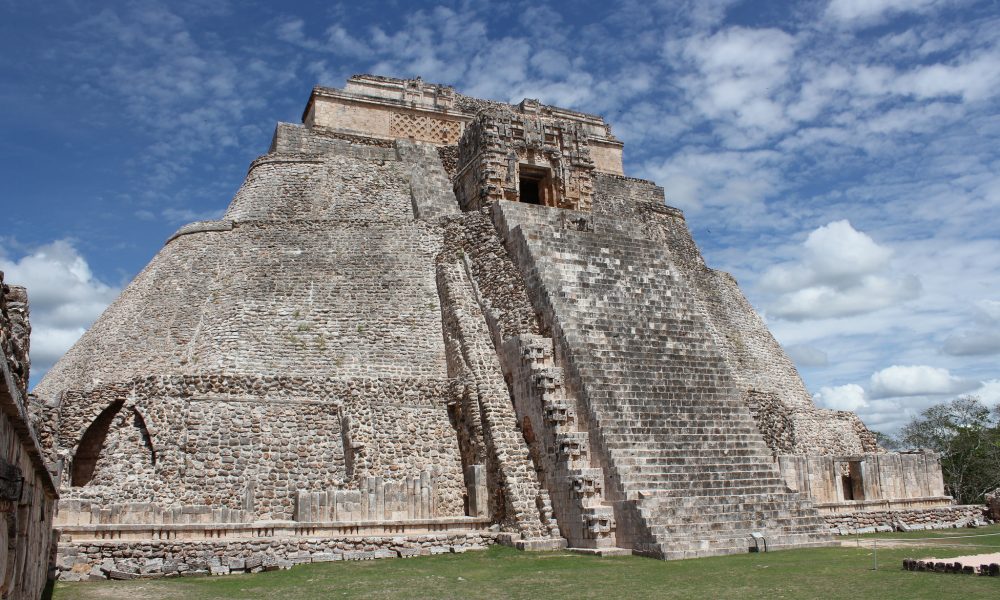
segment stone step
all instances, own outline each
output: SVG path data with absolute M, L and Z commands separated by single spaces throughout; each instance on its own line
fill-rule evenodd
M 778 526 L 804 527 L 814 529 L 824 525 L 822 517 L 801 513 L 795 503 L 780 507 L 754 507 L 738 511 L 714 512 L 708 509 L 672 511 L 668 510 L 644 510 L 640 511 L 649 529 L 655 533 L 660 528 L 667 530 L 676 527 L 693 527 L 699 523 L 712 526 L 727 527 L 733 524 L 749 523 L 759 527 L 763 523 Z
M 628 434 L 623 433 L 607 434 L 602 433 L 602 438 L 606 446 L 618 448 L 643 444 L 647 444 L 655 440 L 658 445 L 662 444 L 665 449 L 704 448 L 710 449 L 717 448 L 727 448 L 731 445 L 734 450 L 743 449 L 760 451 L 763 455 L 768 453 L 768 448 L 759 436 L 714 436 L 710 438 L 704 436 L 684 435 L 674 435 Z
M 759 430 L 751 431 L 741 427 L 737 427 L 732 431 L 728 431 L 721 427 L 715 425 L 708 427 L 649 427 L 638 425 L 628 425 L 624 424 L 601 428 L 605 437 L 614 437 L 639 436 L 674 439 L 721 440 L 751 441 L 760 436 Z
M 673 527 L 679 524 L 704 523 L 711 525 L 717 523 L 764 522 L 787 525 L 809 524 L 814 525 L 825 522 L 816 514 L 803 514 L 796 511 L 796 503 L 790 502 L 749 507 L 741 510 L 713 511 L 709 508 L 672 510 L 665 507 L 655 509 L 644 509 L 640 511 L 644 518 L 655 520 L 650 525 L 651 530 L 657 527 Z
M 629 472 L 615 480 L 620 487 L 627 488 L 631 487 L 639 489 L 654 488 L 665 491 L 684 491 L 701 492 L 708 489 L 717 490 L 730 490 L 755 489 L 780 492 L 785 490 L 785 484 L 783 479 L 771 473 L 762 473 L 745 472 L 729 477 L 711 475 L 707 476 L 700 476 L 690 473 Z
M 815 524 L 784 525 L 769 523 L 765 521 L 748 521 L 737 524 L 725 523 L 686 523 L 667 528 L 652 528 L 651 532 L 659 539 L 670 540 L 702 537 L 707 538 L 745 535 L 749 538 L 751 532 L 765 532 L 775 537 L 787 537 L 797 535 L 810 535 L 817 530 Z
M 679 413 L 687 415 L 694 414 L 703 420 L 711 419 L 727 425 L 736 425 L 749 424 L 753 420 L 746 420 L 740 415 L 732 415 L 732 406 L 701 406 L 689 401 L 672 398 L 664 396 L 649 401 L 626 397 L 617 399 L 632 409 L 643 409 L 645 412 L 636 416 L 635 425 L 644 425 L 684 427 L 688 423 L 671 420 Z M 627 426 L 629 423 L 612 423 L 609 427 Z
M 659 456 L 659 455 L 639 457 L 619 456 L 615 459 L 615 463 L 619 468 L 628 467 L 643 468 L 674 465 L 682 467 L 694 467 L 712 469 L 720 469 L 737 465 L 758 465 L 762 468 L 772 468 L 770 462 L 765 463 L 761 461 L 759 457 L 754 455 L 750 456 L 731 454 L 726 451 L 720 451 L 714 454 L 696 455 L 685 454 L 672 456 Z
M 745 539 L 740 541 L 734 540 L 727 544 L 721 541 L 704 546 L 700 546 L 694 541 L 679 540 L 675 543 L 666 543 L 656 547 L 658 551 L 653 555 L 668 560 L 698 558 L 728 554 L 739 554 L 749 552 L 749 548 L 754 546 L 752 539 Z M 806 536 L 802 538 L 796 537 L 787 541 L 772 544 L 768 541 L 768 550 L 777 550 L 793 548 L 827 547 L 835 544 L 830 541 Z
M 754 484 L 752 479 L 744 479 L 731 482 L 711 481 L 676 481 L 654 478 L 644 478 L 638 477 L 629 479 L 615 481 L 616 487 L 628 491 L 645 491 L 653 487 L 660 490 L 672 492 L 678 495 L 693 496 L 710 496 L 737 495 L 754 490 L 766 493 L 778 493 L 782 491 L 784 484 L 781 480 L 769 481 L 762 481 L 758 484 Z
M 618 412 L 629 416 L 629 422 L 611 423 L 605 428 L 609 430 L 624 430 L 643 429 L 670 432 L 693 432 L 705 434 L 722 434 L 734 431 L 745 433 L 752 431 L 753 423 L 752 418 L 744 419 L 738 416 L 726 416 L 720 411 L 712 413 L 698 412 L 691 407 L 675 405 L 666 400 L 659 404 L 646 406 L 631 404 L 625 398 L 620 400 Z M 694 422 L 681 420 L 677 417 L 694 418 Z
M 648 523 L 650 536 L 664 538 L 662 547 L 650 540 L 650 550 L 661 553 L 700 553 L 745 552 L 752 543 L 747 534 L 752 527 L 768 528 L 791 543 L 812 543 L 822 523 L 809 503 L 790 493 L 778 475 L 770 452 L 733 383 L 732 378 L 692 294 L 686 291 L 670 254 L 653 240 L 634 240 L 626 231 L 581 232 L 554 227 L 539 215 L 539 225 L 523 225 L 513 243 L 526 245 L 527 252 L 517 251 L 535 264 L 526 274 L 537 299 L 552 306 L 555 322 L 548 324 L 561 335 L 571 375 L 583 384 L 581 401 L 603 456 L 610 460 L 608 484 L 620 489 Z M 712 542 L 692 538 L 691 534 L 711 536 Z
M 647 457 L 687 457 L 696 458 L 700 456 L 759 456 L 751 453 L 761 448 L 757 443 L 735 442 L 731 445 L 708 442 L 696 447 L 688 443 L 679 444 L 668 440 L 661 440 L 662 444 L 657 447 L 638 447 L 634 445 L 624 446 L 609 446 L 609 453 L 616 459 L 622 457 L 642 458 Z M 767 462 L 771 462 L 771 457 L 768 453 L 766 457 Z
M 629 465 L 629 469 L 622 469 L 627 465 L 619 463 L 615 465 L 625 473 L 641 473 L 645 475 L 669 476 L 680 478 L 693 478 L 717 480 L 731 480 L 738 476 L 745 478 L 756 477 L 766 477 L 783 481 L 777 469 L 770 463 L 742 462 L 744 463 L 730 462 L 701 463 L 693 462 L 681 464 L 674 462 L 664 463 L 645 463 Z

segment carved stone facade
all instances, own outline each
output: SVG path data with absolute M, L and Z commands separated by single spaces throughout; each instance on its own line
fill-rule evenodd
M 523 202 L 551 207 L 587 211 L 591 209 L 593 194 L 592 173 L 595 167 L 590 155 L 588 139 L 580 123 L 554 119 L 552 111 L 534 101 L 525 100 L 514 110 L 491 109 L 482 112 L 468 125 L 459 143 L 458 154 L 458 169 L 455 178 L 456 195 L 463 210 L 477 210 L 499 200 Z
M 24 288 L 6 285 L 0 271 L 0 598 L 39 598 L 46 584 L 53 547 L 53 517 L 58 496 L 56 486 L 46 466 L 32 416 L 37 410 L 26 393 L 30 370 L 29 355 L 30 326 L 27 294 Z
M 596 553 L 635 552 L 667 559 L 748 551 L 750 531 L 766 533 L 772 548 L 831 544 L 829 523 L 813 504 L 830 500 L 789 470 L 799 458 L 835 471 L 845 455 L 889 465 L 856 415 L 817 410 L 789 360 L 728 275 L 705 267 L 680 211 L 665 205 L 662 187 L 621 175 L 621 145 L 601 118 L 525 100 L 516 106 L 471 98 L 422 81 L 358 75 L 342 90 L 315 88 L 300 125 L 278 124 L 269 153 L 255 161 L 222 220 L 185 225 L 36 388 L 47 407 L 40 431 L 52 461 L 63 465 L 60 569 L 70 579 L 163 568 L 163 560 L 197 571 L 205 566 L 199 544 L 224 536 L 249 561 L 255 552 L 283 561 L 346 558 L 363 538 L 379 549 L 465 548 L 454 539 L 467 534 L 470 548 L 496 542 L 527 549 L 571 547 Z M 941 481 L 932 461 L 923 463 L 926 507 L 950 503 L 932 484 Z M 136 551 L 149 539 L 177 539 L 176 550 Z M 296 538 L 308 538 L 315 549 L 288 555 Z M 882 499 L 911 496 L 882 484 Z M 854 496 L 833 501 L 864 507 Z M 895 477 L 908 477 L 904 460 Z

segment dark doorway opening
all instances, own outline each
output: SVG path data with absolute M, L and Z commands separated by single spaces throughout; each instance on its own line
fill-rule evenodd
M 850 500 L 854 500 L 853 485 L 852 479 L 850 475 L 841 475 L 841 482 L 844 499 L 845 501 Z
M 542 204 L 541 200 L 540 187 L 541 179 L 526 178 L 523 174 L 520 181 L 520 202 L 538 205 Z
M 519 202 L 537 205 L 547 205 L 547 194 L 549 170 L 542 168 L 535 168 L 528 166 L 519 166 Z

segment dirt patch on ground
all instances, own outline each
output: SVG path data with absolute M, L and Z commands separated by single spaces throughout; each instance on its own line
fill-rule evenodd
M 996 564 L 1000 564 L 1000 552 L 981 554 L 953 557 L 944 559 L 934 558 L 923 558 L 918 560 L 925 562 L 938 562 L 961 563 L 963 567 L 970 566 L 977 568 L 982 565 Z

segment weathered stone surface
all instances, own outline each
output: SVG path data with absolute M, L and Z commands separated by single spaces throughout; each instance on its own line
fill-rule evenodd
M 987 514 L 988 518 L 994 521 L 1000 522 L 1000 487 L 985 495 L 987 510 Z
M 39 598 L 46 583 L 51 552 L 53 516 L 58 495 L 56 485 L 46 465 L 44 451 L 39 438 L 39 425 L 42 417 L 40 404 L 26 392 L 30 374 L 30 324 L 27 291 L 21 287 L 8 285 L 0 271 L 0 598 Z M 80 562 L 76 557 L 63 557 L 59 564 L 67 571 L 66 579 L 77 581 L 86 578 L 86 569 L 78 566 Z
M 74 537 L 62 550 L 111 571 L 158 575 L 274 570 L 305 562 L 371 559 L 473 550 L 497 542 L 528 549 L 572 547 L 608 552 L 617 546 L 668 559 L 747 551 L 750 532 L 764 532 L 773 548 L 830 543 L 829 532 L 868 524 L 825 520 L 809 500 L 838 503 L 903 499 L 934 507 L 945 503 L 935 458 L 883 454 L 856 415 L 816 409 L 794 367 L 729 275 L 706 267 L 679 210 L 666 206 L 662 187 L 621 174 L 621 145 L 602 118 L 526 100 L 516 105 L 474 99 L 418 80 L 357 76 L 343 90 L 315 89 L 301 125 L 279 124 L 268 154 L 254 161 L 223 219 L 184 226 L 37 387 L 46 408 L 38 426 L 51 459 L 64 461 L 60 521 Z M 886 508 L 851 503 L 852 512 Z

